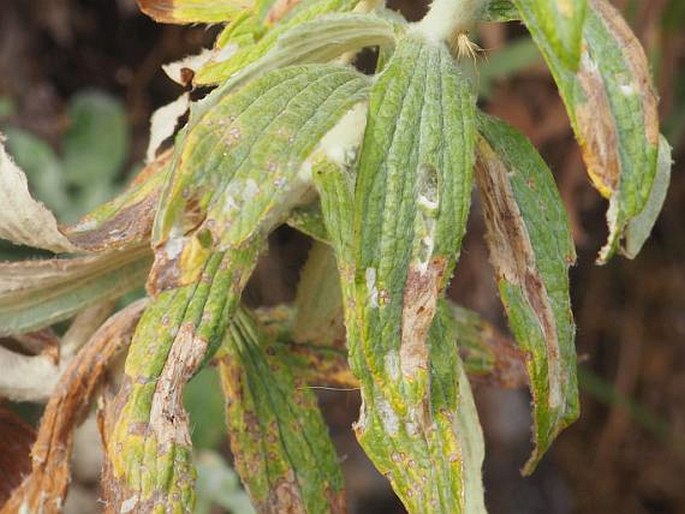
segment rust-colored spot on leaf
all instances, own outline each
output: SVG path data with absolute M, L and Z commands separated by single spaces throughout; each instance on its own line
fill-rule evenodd
M 435 314 L 440 285 L 447 266 L 447 258 L 439 256 L 432 259 L 424 269 L 419 265 L 411 265 L 408 272 L 404 293 L 403 302 L 400 352 L 400 367 L 403 375 L 408 378 L 415 378 L 419 371 L 428 371 L 428 347 L 427 343 L 428 333 Z
M 649 64 L 643 48 L 639 41 L 618 10 L 605 0 L 590 0 L 591 6 L 621 47 L 635 84 L 637 94 L 641 96 L 642 102 L 644 126 L 648 143 L 653 146 L 658 146 L 659 138 L 658 99 L 652 83 Z
M 598 191 L 608 199 L 618 188 L 621 170 L 620 157 L 618 151 L 618 135 L 613 115 L 602 77 L 597 66 L 591 59 L 585 48 L 581 57 L 581 61 L 577 76 L 579 83 L 587 101 L 575 105 L 575 115 L 580 135 L 579 141 L 584 161 L 588 169 L 588 173 Z
M 487 229 L 487 239 L 491 261 L 498 279 L 521 288 L 526 300 L 536 316 L 545 341 L 549 368 L 550 407 L 558 407 L 562 401 L 561 394 L 562 369 L 559 358 L 559 343 L 554 316 L 545 287 L 536 265 L 535 253 L 526 227 L 507 178 L 507 170 L 487 142 L 481 138 L 478 143 L 478 156 L 475 175 L 481 198 Z

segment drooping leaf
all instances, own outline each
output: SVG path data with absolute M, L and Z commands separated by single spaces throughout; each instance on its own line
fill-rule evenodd
M 227 419 L 232 450 L 235 456 L 237 469 L 257 511 L 263 513 L 297 512 L 308 513 L 346 513 L 342 477 L 335 452 L 312 391 L 307 388 L 305 382 L 284 365 L 275 360 L 267 361 L 266 347 L 268 343 L 251 316 L 244 310 L 238 312 L 217 357 L 222 386 L 227 402 Z
M 0 511 L 4 514 L 19 512 L 41 512 L 47 514 L 56 514 L 62 511 L 70 480 L 70 460 L 74 434 L 78 421 L 88 407 L 107 368 L 108 363 L 129 344 L 135 326 L 147 300 L 140 300 L 110 318 L 91 338 L 83 349 L 64 372 L 44 412 L 37 438 L 32 450 L 32 470 Z
M 148 511 L 160 506 L 168 510 L 191 511 L 193 507 L 195 474 L 188 420 L 182 401 L 185 385 L 204 363 L 211 350 L 223 336 L 226 320 L 230 319 L 239 302 L 241 293 L 252 271 L 263 242 L 254 241 L 243 249 L 232 252 L 214 252 L 207 260 L 196 282 L 159 293 L 144 313 L 136 329 L 126 361 L 124 381 L 115 399 L 109 406 L 108 419 L 113 420 L 107 447 L 107 476 L 103 492 L 115 511 Z
M 567 70 L 574 72 L 578 67 L 581 54 L 583 29 L 587 8 L 588 0 L 513 0 L 522 18 L 537 44 L 552 53 L 555 57 Z
M 33 260 L 0 264 L 0 337 L 37 330 L 68 318 L 90 306 L 101 301 L 115 299 L 143 285 L 152 263 L 151 253 L 148 247 L 140 246 L 125 251 L 68 259 Z
M 156 504 L 171 509 L 191 510 L 194 500 L 193 484 L 195 473 L 192 465 L 188 419 L 181 402 L 184 386 L 216 349 L 237 306 L 243 289 L 270 232 L 289 216 L 289 211 L 307 196 L 311 171 L 306 159 L 320 139 L 348 109 L 366 95 L 367 78 L 349 68 L 326 66 L 288 68 L 270 73 L 234 94 L 225 97 L 188 129 L 174 158 L 174 164 L 160 204 L 153 237 L 156 259 L 148 286 L 155 299 L 139 323 L 126 364 L 124 384 L 106 418 L 115 420 L 108 452 L 110 479 L 106 493 L 115 508 L 146 509 Z
M 483 115 L 479 119 L 478 163 L 476 177 L 488 234 L 487 241 L 501 296 L 514 335 L 525 353 L 533 401 L 534 451 L 524 469 L 525 474 L 531 472 L 559 432 L 577 418 L 579 411 L 574 340 L 575 333 L 569 295 L 568 266 L 575 261 L 575 252 L 565 211 L 551 173 L 532 145 L 526 138 L 504 123 Z
M 141 11 L 158 22 L 175 24 L 198 23 L 216 23 L 227 22 L 253 3 L 249 0 L 224 0 L 220 1 L 212 0 L 137 0 Z
M 400 41 L 392 58 L 373 86 L 353 199 L 351 193 L 351 178 L 343 157 L 332 164 L 323 163 L 316 173 L 326 225 L 338 259 L 344 301 L 350 365 L 361 384 L 362 412 L 355 428 L 359 442 L 379 470 L 388 476 L 396 492 L 410 512 L 483 512 L 480 466 L 482 457 L 477 435 L 464 433 L 456 412 L 467 413 L 469 392 L 460 388 L 458 357 L 454 343 L 446 341 L 443 324 L 433 321 L 441 295 L 457 257 L 470 203 L 471 175 L 474 158 L 474 86 L 467 74 L 455 63 L 445 45 L 425 42 L 418 36 L 410 36 Z M 456 365 L 446 372 L 432 366 L 434 354 Z
M 27 181 L 24 174 L 7 153 L 4 146 L 4 138 L 0 134 L 0 200 L 0 238 L 5 239 L 15 243 L 56 252 L 75 252 L 76 248 L 59 230 L 55 217 L 43 204 L 33 199 L 29 191 Z
M 273 227 L 287 219 L 292 208 L 303 202 L 310 187 L 311 164 L 305 162 L 319 141 L 348 110 L 366 96 L 368 79 L 350 68 L 321 65 L 310 65 L 276 70 L 251 83 L 248 87 L 226 97 L 199 119 L 187 135 L 175 158 L 175 170 L 162 198 L 153 235 L 153 242 L 156 247 L 156 265 L 150 283 L 192 280 L 194 271 L 212 249 L 223 250 L 239 247 L 249 238 L 266 236 Z
M 659 127 L 656 95 L 652 86 L 647 59 L 637 39 L 620 15 L 606 0 L 589 0 L 583 35 L 583 49 L 578 69 L 574 72 L 568 69 L 547 42 L 536 40 L 554 77 L 567 110 L 591 180 L 600 193 L 609 200 L 608 214 L 609 237 L 597 260 L 601 263 L 606 262 L 619 248 L 626 225 L 644 209 L 650 193 L 657 165 L 657 152 L 659 144 Z

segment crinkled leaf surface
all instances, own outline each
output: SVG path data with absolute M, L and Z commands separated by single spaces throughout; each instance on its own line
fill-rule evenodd
M 289 30 L 325 14 L 337 12 L 346 12 L 353 9 L 360 0 L 301 0 L 293 10 L 290 16 L 285 17 L 282 21 L 269 28 L 260 39 L 251 44 L 242 45 L 226 58 L 220 56 L 199 69 L 194 79 L 196 84 L 216 84 L 222 82 L 265 55 L 275 46 L 280 36 Z
M 639 42 L 617 10 L 605 0 L 589 0 L 583 35 L 583 49 L 577 71 L 570 70 L 559 57 L 549 41 L 541 39 L 536 40 L 551 70 L 565 104 L 590 177 L 594 185 L 609 202 L 608 214 L 609 238 L 605 247 L 601 250 L 598 261 L 602 263 L 609 259 L 619 247 L 626 225 L 643 210 L 648 200 L 656 170 L 659 141 L 659 127 L 656 95 L 653 89 L 647 59 Z
M 587 9 L 588 0 L 513 0 L 520 13 L 521 17 L 538 44 L 545 47 L 554 54 L 555 58 L 569 70 L 574 71 L 578 68 L 581 52 L 583 27 Z
M 365 47 L 372 46 L 390 47 L 394 45 L 398 25 L 378 16 L 353 13 L 323 15 L 310 22 L 295 26 L 281 35 L 272 49 L 261 58 L 241 69 L 227 82 L 226 87 L 237 88 L 242 84 L 270 70 L 293 64 L 303 64 L 330 61 L 346 52 L 357 51 Z
M 324 65 L 311 65 L 286 68 L 269 73 L 233 95 L 229 95 L 202 116 L 188 133 L 175 158 L 175 169 L 162 197 L 152 241 L 156 247 L 156 269 L 152 280 L 184 282 L 191 279 L 208 252 L 238 247 L 256 235 L 264 238 L 273 227 L 287 218 L 291 209 L 301 203 L 310 186 L 311 165 L 305 162 L 318 142 L 343 114 L 367 95 L 368 79 L 350 68 Z
M 218 103 L 189 129 L 175 155 L 172 170 L 161 200 L 154 235 L 156 259 L 148 286 L 156 298 L 140 320 L 126 363 L 124 384 L 112 407 L 116 421 L 108 450 L 112 478 L 106 493 L 117 508 L 149 509 L 153 505 L 164 505 L 170 509 L 190 510 L 194 501 L 192 460 L 187 416 L 181 402 L 184 385 L 214 351 L 237 307 L 241 293 L 270 231 L 289 216 L 289 210 L 299 203 L 309 187 L 310 166 L 306 161 L 317 142 L 348 109 L 366 95 L 367 79 L 352 69 L 332 66 L 308 66 L 274 71 Z
M 439 300 L 456 260 L 469 209 L 475 133 L 473 81 L 454 62 L 446 46 L 410 36 L 400 41 L 392 58 L 373 86 L 353 198 L 349 169 L 326 161 L 316 172 L 326 224 L 338 259 L 344 300 L 350 364 L 360 383 L 363 403 L 360 418 L 355 428 L 358 440 L 378 469 L 386 475 L 410 512 L 483 512 L 481 478 L 482 442 L 475 411 L 468 408 L 470 389 L 460 378 L 457 352 L 440 321 L 433 322 Z M 468 431 L 462 424 L 461 415 L 470 417 Z M 449 369 L 442 369 L 435 359 L 450 363 Z
M 300 375 L 296 375 L 282 362 L 267 359 L 268 338 L 264 336 L 251 316 L 245 311 L 239 311 L 228 331 L 217 360 L 227 407 L 227 423 L 237 469 L 258 512 L 275 514 L 283 512 L 304 513 L 346 513 L 342 476 L 337 457 L 314 395 Z
M 534 437 L 535 449 L 524 471 L 530 473 L 558 433 L 577 418 L 579 411 L 574 340 L 575 330 L 570 306 L 568 268 L 575 259 L 575 252 L 565 211 L 551 173 L 530 142 L 524 137 L 504 123 L 483 115 L 479 119 L 478 163 L 476 177 L 488 234 L 487 241 L 501 296 L 514 335 L 525 353 L 533 401 Z

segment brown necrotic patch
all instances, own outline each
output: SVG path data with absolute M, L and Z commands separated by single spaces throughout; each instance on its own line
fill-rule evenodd
M 508 170 L 485 140 L 481 137 L 478 142 L 478 156 L 475 176 L 479 191 L 487 230 L 487 242 L 491 261 L 499 282 L 504 281 L 521 289 L 528 305 L 536 317 L 543 336 L 547 355 L 550 408 L 558 407 L 561 403 L 561 394 L 562 370 L 560 362 L 560 351 L 555 319 L 545 286 L 536 264 L 535 252 L 523 219 L 507 177 Z
M 419 372 L 428 370 L 428 358 L 429 352 L 427 340 L 430 327 L 434 318 L 442 279 L 447 267 L 447 258 L 439 256 L 432 259 L 424 270 L 421 265 L 413 265 L 409 268 L 403 296 L 403 302 L 400 349 L 400 366 L 403 376 L 410 378 L 415 378 Z

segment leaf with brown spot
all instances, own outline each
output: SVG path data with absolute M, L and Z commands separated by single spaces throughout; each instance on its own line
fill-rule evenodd
M 335 451 L 313 393 L 292 369 L 281 358 L 267 359 L 267 351 L 271 344 L 247 310 L 240 310 L 231 325 L 217 357 L 217 363 L 227 404 L 227 424 L 236 467 L 258 512 L 276 514 L 284 512 L 321 514 L 346 512 L 342 476 Z
M 199 23 L 217 23 L 226 22 L 230 20 L 244 9 L 250 7 L 253 2 L 246 0 L 137 0 L 141 11 L 158 22 L 176 24 Z
M 146 304 L 146 300 L 140 300 L 111 317 L 93 336 L 65 371 L 46 407 L 32 452 L 32 467 L 30 473 L 0 511 L 4 514 L 19 512 L 40 512 L 48 514 L 61 512 L 67 492 L 70 479 L 69 467 L 74 431 L 79 421 L 92 399 L 111 359 L 127 347 L 139 317 Z
M 85 253 L 110 251 L 137 245 L 148 239 L 158 196 L 170 154 L 164 154 L 145 168 L 129 188 L 118 197 L 87 215 L 75 225 L 59 226 L 54 216 L 46 207 L 31 196 L 25 175 L 6 152 L 0 134 L 0 196 L 3 200 L 0 204 L 0 237 L 15 243 L 48 250 L 58 253 Z
M 480 467 L 482 460 L 482 440 L 467 381 L 463 379 L 455 342 L 448 337 L 449 329 L 434 315 L 458 255 L 470 205 L 475 129 L 475 96 L 469 70 L 455 62 L 444 44 L 424 40 L 420 34 L 410 34 L 399 41 L 394 54 L 373 85 L 355 182 L 356 162 L 322 162 L 314 171 L 327 230 L 335 250 L 342 286 L 350 365 L 360 384 L 363 406 L 355 429 L 358 440 L 379 471 L 389 477 L 391 484 L 409 512 L 484 513 Z
M 574 340 L 575 332 L 569 294 L 568 267 L 576 259 L 566 214 L 551 173 L 530 142 L 523 136 L 501 121 L 481 114 L 478 127 L 482 136 L 479 140 L 476 178 L 487 230 L 487 242 L 500 293 L 513 333 L 525 355 L 533 399 L 534 451 L 523 472 L 530 473 L 558 433 L 577 418 L 579 411 Z
M 594 185 L 609 202 L 607 217 L 610 237 L 598 256 L 598 263 L 604 263 L 620 248 L 627 224 L 645 209 L 656 173 L 659 142 L 658 100 L 653 87 L 648 62 L 640 43 L 618 11 L 606 0 L 588 0 L 588 10 L 582 33 L 583 41 L 580 63 L 576 71 L 572 71 L 562 62 L 548 42 L 536 40 L 554 77 L 567 110 L 590 177 Z M 626 255 L 635 255 L 627 250 Z

